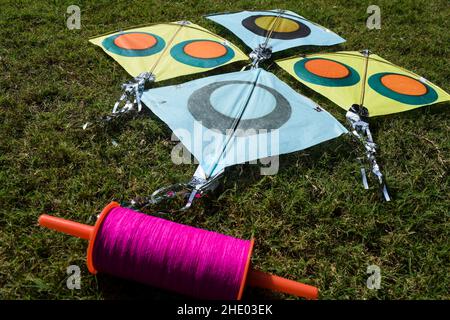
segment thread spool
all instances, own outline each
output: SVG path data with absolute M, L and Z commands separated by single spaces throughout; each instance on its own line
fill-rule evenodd
M 90 272 L 94 274 L 101 272 L 202 299 L 241 299 L 246 284 L 303 297 L 309 299 L 317 299 L 319 290 L 315 287 L 251 269 L 250 262 L 254 242 L 235 238 L 221 234 L 180 224 L 120 207 L 118 203 L 112 202 L 104 208 L 94 227 L 43 214 L 39 218 L 39 225 L 90 241 L 88 242 L 87 265 Z

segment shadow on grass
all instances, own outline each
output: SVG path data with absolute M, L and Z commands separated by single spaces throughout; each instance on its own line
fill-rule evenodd
M 175 293 L 166 290 L 153 287 L 136 282 L 102 274 L 97 276 L 99 290 L 101 291 L 104 298 L 108 300 L 167 300 L 183 302 L 195 302 L 196 300 L 190 297 Z M 271 291 L 252 288 L 248 288 L 244 291 L 243 300 L 246 301 L 269 300 L 282 298 L 282 295 Z

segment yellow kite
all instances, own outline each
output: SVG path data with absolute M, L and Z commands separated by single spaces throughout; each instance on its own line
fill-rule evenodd
M 154 76 L 154 81 L 160 81 L 185 75 L 202 72 L 237 61 L 248 60 L 247 56 L 238 48 L 226 40 L 199 26 L 187 21 L 156 24 L 122 31 L 91 39 L 90 42 L 99 46 L 125 69 L 131 76 L 136 77 L 146 71 Z
M 377 146 L 374 142 L 369 126 L 368 117 L 391 114 L 406 111 L 420 107 L 450 100 L 450 95 L 424 78 L 397 66 L 367 50 L 360 52 L 341 52 L 309 55 L 284 59 L 276 61 L 279 66 L 284 69 L 302 83 L 326 97 L 347 111 L 346 118 L 352 128 L 352 134 L 364 144 L 366 155 L 366 160 L 370 163 L 371 171 L 376 177 L 380 185 L 385 201 L 391 201 L 383 175 L 376 160 L 376 152 Z M 368 189 L 367 179 L 364 167 L 361 167 L 364 188 Z
M 362 105 L 368 110 L 368 116 L 375 116 L 384 115 L 406 111 L 423 106 L 450 100 L 450 95 L 440 88 L 422 77 L 397 66 L 375 54 L 368 54 L 356 52 L 341 52 L 321 54 L 313 54 L 300 57 L 289 58 L 276 61 L 279 66 L 284 69 L 302 83 L 326 97 L 347 111 L 353 104 Z
M 181 76 L 203 72 L 231 63 L 249 59 L 246 55 L 230 42 L 199 26 L 188 21 L 180 21 L 169 23 L 163 23 L 130 29 L 93 38 L 90 42 L 101 47 L 104 51 L 121 65 L 134 78 L 122 85 L 123 93 L 114 106 L 110 115 L 100 118 L 100 122 L 109 121 L 136 109 L 139 113 L 142 108 L 141 97 L 144 90 L 149 88 L 151 83 Z M 86 122 L 82 128 L 86 129 L 90 122 Z

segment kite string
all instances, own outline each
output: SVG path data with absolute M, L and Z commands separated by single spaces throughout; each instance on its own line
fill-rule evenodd
M 235 299 L 238 295 L 242 281 L 245 276 L 245 267 L 251 253 L 251 242 L 214 232 L 196 228 L 137 212 L 133 210 L 121 207 L 116 207 L 111 210 L 104 220 L 98 231 L 93 250 L 93 259 L 96 269 L 100 272 L 174 291 L 183 294 L 205 299 Z
M 365 93 L 368 70 L 368 68 L 370 52 L 367 48 L 367 50 L 363 51 L 363 53 L 365 56 L 365 67 L 362 85 L 361 94 L 360 106 L 362 107 L 364 105 Z

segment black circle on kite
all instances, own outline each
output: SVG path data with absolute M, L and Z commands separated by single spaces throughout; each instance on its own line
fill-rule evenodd
M 403 74 L 384 72 L 382 73 L 378 73 L 371 76 L 368 81 L 369 86 L 378 93 L 386 97 L 405 104 L 414 105 L 419 105 L 430 104 L 438 99 L 438 93 L 430 86 L 424 82 Z
M 234 58 L 235 54 L 231 48 L 217 41 L 206 39 L 197 39 L 195 40 L 189 40 L 179 43 L 172 48 L 170 52 L 171 56 L 176 60 L 184 64 L 196 67 L 205 68 L 214 68 L 227 62 Z
M 217 130 L 226 135 L 230 129 L 239 129 L 238 134 L 256 134 L 255 130 L 271 130 L 279 128 L 290 119 L 292 111 L 290 103 L 285 97 L 275 90 L 262 84 L 257 84 L 247 81 L 232 80 L 230 81 L 223 81 L 210 84 L 198 89 L 192 93 L 188 100 L 188 109 L 194 118 L 207 128 L 213 130 Z M 269 92 L 275 100 L 275 108 L 269 113 L 261 117 L 248 119 L 238 119 L 226 115 L 216 110 L 211 102 L 211 95 L 218 89 L 225 86 L 234 84 L 253 86 L 261 88 Z
M 253 15 L 242 20 L 242 25 L 251 32 L 260 36 L 265 37 L 271 32 L 270 38 L 284 40 L 288 40 L 307 37 L 311 34 L 311 29 L 305 24 L 296 20 L 284 17 L 278 17 L 275 15 Z
M 295 63 L 294 68 L 294 72 L 300 79 L 317 85 L 333 87 L 351 86 L 356 84 L 360 81 L 360 77 L 357 71 L 348 65 L 331 59 L 319 58 L 305 58 Z
M 103 47 L 109 51 L 116 54 L 129 57 L 136 57 L 149 56 L 160 52 L 165 46 L 165 42 L 162 38 L 155 34 L 144 32 L 122 32 L 105 38 L 102 42 Z

